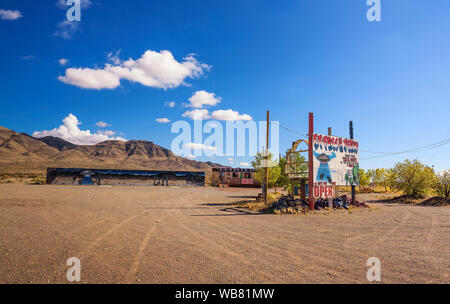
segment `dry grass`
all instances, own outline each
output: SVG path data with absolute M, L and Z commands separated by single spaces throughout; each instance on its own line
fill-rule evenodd
M 45 184 L 46 182 L 46 178 L 44 174 L 34 173 L 2 173 L 4 174 L 0 174 L 0 184 Z

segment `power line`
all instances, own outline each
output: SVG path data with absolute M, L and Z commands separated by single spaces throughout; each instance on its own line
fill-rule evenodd
M 291 129 L 281 124 L 279 124 L 280 127 L 290 132 L 300 136 L 305 136 L 305 134 L 301 134 L 301 133 Z M 272 123 L 273 123 L 273 121 L 269 122 Z
M 446 145 L 450 143 L 450 139 L 446 139 L 446 140 L 432 144 L 415 148 L 403 151 L 397 152 L 385 152 L 377 151 L 359 150 L 360 152 L 377 154 L 381 154 L 383 155 L 372 156 L 370 157 L 360 158 L 360 160 L 364 160 L 371 159 L 387 157 L 395 155 L 408 153 L 417 152 L 421 152 L 423 151 L 436 149 L 442 146 Z M 288 131 L 301 136 L 305 136 L 305 135 L 291 129 L 280 124 L 279 125 L 280 127 Z
M 421 152 L 423 151 L 435 149 L 448 144 L 450 143 L 450 139 L 448 139 L 443 141 L 436 143 L 416 148 L 398 152 L 392 152 L 386 153 L 382 155 L 368 157 L 364 158 L 360 158 L 360 160 L 365 160 L 370 159 L 387 157 L 389 156 L 401 154 L 416 152 Z M 371 151 L 368 153 L 383 153 L 381 152 L 375 152 Z

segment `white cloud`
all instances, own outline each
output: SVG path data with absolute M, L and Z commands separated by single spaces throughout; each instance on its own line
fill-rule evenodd
M 20 11 L 16 10 L 8 10 L 0 9 L 0 19 L 5 20 L 16 20 L 24 16 L 22 14 Z
M 192 154 L 190 154 L 186 157 L 192 160 L 196 158 L 196 156 Z
M 66 20 L 59 22 L 57 25 L 57 30 L 54 34 L 55 36 L 66 39 L 71 39 L 74 34 L 80 29 L 79 24 L 80 26 L 80 22 L 71 22 L 67 20 Z
M 226 159 L 228 160 L 229 164 L 234 164 L 234 160 L 235 159 L 231 158 Z
M 170 51 L 165 50 L 158 52 L 147 50 L 139 59 L 135 60 L 130 58 L 127 61 L 113 60 L 120 63 L 113 65 L 107 63 L 103 69 L 77 68 L 68 68 L 65 75 L 58 78 L 62 82 L 83 88 L 96 89 L 110 89 L 118 87 L 122 78 L 145 86 L 165 89 L 177 87 L 181 85 L 188 85 L 184 82 L 186 78 L 195 78 L 199 77 L 206 71 L 210 69 L 208 65 L 198 62 L 197 59 L 190 55 L 184 58 L 182 62 L 179 62 L 175 59 Z M 88 81 L 83 81 L 86 76 Z
M 245 162 L 240 162 L 240 167 L 248 167 L 251 165 L 249 163 Z
M 202 90 L 195 92 L 193 96 L 189 99 L 190 104 L 188 106 L 195 108 L 201 108 L 206 105 L 209 106 L 214 106 L 221 102 L 221 98 L 220 97 L 216 97 L 214 93 L 210 93 L 206 91 Z
M 164 105 L 171 108 L 174 108 L 176 104 L 174 101 L 166 101 Z
M 244 120 L 245 121 L 252 120 L 252 117 L 246 114 L 239 114 L 239 112 L 230 109 L 226 110 L 220 110 L 214 111 L 211 115 L 211 117 L 217 120 L 236 121 Z
M 111 124 L 109 124 L 103 121 L 100 121 L 96 123 L 96 126 L 104 128 L 109 127 L 111 127 Z
M 170 120 L 167 118 L 157 118 L 155 121 L 159 123 L 170 123 Z
M 211 146 L 207 146 L 203 144 L 199 143 L 194 143 L 190 142 L 185 144 L 184 147 L 185 148 L 192 150 L 196 150 L 211 151 L 217 151 L 216 147 Z
M 100 131 L 96 133 L 91 133 L 90 130 L 81 130 L 78 126 L 82 123 L 78 121 L 77 117 L 70 113 L 63 121 L 63 125 L 61 125 L 57 128 L 51 130 L 37 131 L 33 133 L 33 137 L 40 138 L 48 136 L 58 137 L 75 144 L 86 145 L 96 144 L 103 141 L 108 140 L 117 140 L 126 141 L 126 139 L 119 137 L 111 137 L 115 133 L 112 131 Z
M 66 70 L 65 76 L 59 76 L 58 79 L 59 81 L 76 86 L 87 89 L 114 89 L 120 85 L 120 78 L 115 74 L 108 71 L 102 69 L 78 68 L 70 68 Z
M 63 58 L 62 58 L 58 60 L 59 64 L 63 66 L 65 66 L 68 62 L 70 60 Z
M 181 115 L 184 117 L 187 117 L 192 119 L 193 120 L 204 120 L 210 118 L 209 111 L 205 109 L 193 109 L 195 110 L 187 111 Z

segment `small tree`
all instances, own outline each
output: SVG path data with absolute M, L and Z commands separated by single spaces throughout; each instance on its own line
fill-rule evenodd
M 255 158 L 252 162 L 252 167 L 256 170 L 255 174 L 255 178 L 262 184 L 266 181 L 264 180 L 265 176 L 265 163 L 269 164 L 268 171 L 268 188 L 276 187 L 279 178 L 281 173 L 279 165 L 272 160 L 273 156 L 270 152 L 266 160 L 265 153 L 258 152 L 255 156 Z
M 377 168 L 375 171 L 374 178 L 374 182 L 375 182 L 377 186 L 382 186 L 386 189 L 384 190 L 387 191 L 388 181 L 389 170 L 383 168 L 379 169 Z
M 446 170 L 444 171 L 436 174 L 436 178 L 434 187 L 438 195 L 446 197 L 450 197 L 450 170 Z
M 370 180 L 370 178 L 368 174 L 363 170 L 365 169 L 359 169 L 359 186 L 361 187 L 365 187 L 369 184 Z
M 291 181 L 288 176 L 285 172 L 286 159 L 285 157 L 281 157 L 278 163 L 279 171 L 280 169 L 280 174 L 278 179 L 276 183 L 276 186 L 285 189 L 283 190 L 287 190 L 291 193 L 290 188 Z
M 391 171 L 388 177 L 389 183 L 395 188 L 402 191 L 408 195 L 414 195 L 425 194 L 429 192 L 435 184 L 436 177 L 433 169 L 421 163 L 417 160 L 411 161 L 407 159 L 402 163 L 397 163 Z
M 277 185 L 285 190 L 292 195 L 294 187 L 299 186 L 299 182 L 294 180 L 290 179 L 288 174 L 286 172 L 286 167 L 287 161 L 286 157 L 281 157 L 278 164 L 280 168 L 280 176 L 277 182 Z M 308 163 L 299 163 L 305 161 L 305 157 L 297 153 L 291 155 L 292 161 L 297 163 L 290 165 L 292 172 L 304 172 L 308 171 Z
M 366 175 L 370 178 L 370 182 L 374 182 L 375 184 L 376 180 L 376 170 L 372 169 L 368 169 L 366 173 Z

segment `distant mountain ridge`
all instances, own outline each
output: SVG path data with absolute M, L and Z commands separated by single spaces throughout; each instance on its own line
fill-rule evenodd
M 114 140 L 106 141 L 93 145 L 77 145 L 60 138 L 49 136 L 41 138 L 35 138 L 25 133 L 19 133 L 0 126 L 0 172 L 33 172 L 38 171 L 42 172 L 48 167 L 68 167 L 110 169 L 169 170 L 182 170 L 209 171 L 214 167 L 226 167 L 219 164 L 208 162 L 203 162 L 187 159 L 176 155 L 170 150 L 157 145 L 149 141 L 140 140 L 120 141 Z

